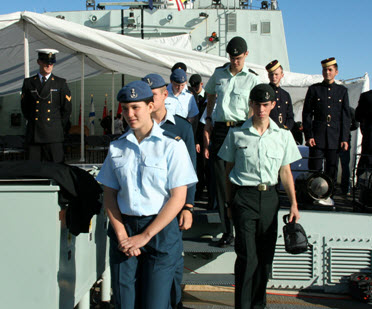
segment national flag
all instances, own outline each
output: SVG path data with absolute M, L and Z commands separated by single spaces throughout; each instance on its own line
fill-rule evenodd
M 107 118 L 107 93 L 105 96 L 104 109 L 103 107 L 102 121 L 106 116 Z
M 89 116 L 90 131 L 90 135 L 94 135 L 95 133 L 94 121 L 95 119 L 95 109 L 93 99 L 93 93 L 91 96 L 91 106 Z
M 182 0 L 175 0 L 176 2 L 178 11 L 181 11 L 185 9 L 184 5 Z
M 153 4 L 153 0 L 150 0 L 148 1 L 149 5 L 148 5 L 150 10 L 152 10 L 154 8 Z

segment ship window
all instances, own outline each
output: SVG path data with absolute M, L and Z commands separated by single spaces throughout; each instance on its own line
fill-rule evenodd
M 271 31 L 270 26 L 271 28 L 270 22 L 261 22 L 261 34 L 270 34 Z
M 251 24 L 250 27 L 251 32 L 257 32 L 258 26 L 257 24 Z

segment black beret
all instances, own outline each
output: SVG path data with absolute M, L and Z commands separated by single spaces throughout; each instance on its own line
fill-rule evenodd
M 198 74 L 194 74 L 190 77 L 189 82 L 192 87 L 198 86 L 202 81 L 202 79 L 200 75 Z
M 237 37 L 239 36 L 232 38 L 229 42 L 226 48 L 226 52 L 232 56 L 237 56 L 241 54 L 246 52 L 248 50 L 246 41 L 241 37 Z
M 186 73 L 187 71 L 187 67 L 183 62 L 179 62 L 175 64 L 171 69 L 172 72 L 177 69 L 181 69 L 185 71 Z
M 260 103 L 271 101 L 275 101 L 275 93 L 271 86 L 267 84 L 258 84 L 251 90 L 250 95 L 250 99 L 255 102 Z

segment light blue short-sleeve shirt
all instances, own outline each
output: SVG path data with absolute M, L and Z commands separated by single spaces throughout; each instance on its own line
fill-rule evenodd
M 172 138 L 163 134 L 164 131 L 155 122 L 151 132 L 139 145 L 132 129 L 127 132 L 117 140 L 111 143 L 109 149 L 108 154 L 96 179 L 98 181 L 104 185 L 113 189 L 118 190 L 117 201 L 121 213 L 128 215 L 143 216 L 148 216 L 158 214 L 170 197 L 170 190 L 174 188 L 187 185 L 188 187 L 197 182 L 197 178 L 190 158 L 186 147 L 183 141 Z
M 253 126 L 251 117 L 240 127 L 231 128 L 218 154 L 223 160 L 235 163 L 230 175 L 230 181 L 235 184 L 241 186 L 255 186 L 261 183 L 272 185 L 278 184 L 278 175 L 280 167 L 290 164 L 302 158 L 301 155 L 290 131 L 278 127 L 275 122 L 270 119 L 270 126 L 261 136 Z
M 249 108 L 249 98 L 250 92 L 256 85 L 261 83 L 257 76 L 249 72 L 247 68 L 244 66 L 241 72 L 233 76 L 230 71 L 230 64 L 225 67 L 220 67 L 216 69 L 205 87 L 205 91 L 210 94 L 217 94 L 216 105 L 216 114 L 214 120 L 218 122 L 235 121 L 243 121 L 248 118 Z
M 176 114 L 185 118 L 192 118 L 196 116 L 199 112 L 195 99 L 194 95 L 188 90 L 184 88 L 181 93 L 177 96 L 174 95 L 171 83 L 167 87 L 168 92 L 168 96 L 165 101 L 165 106 L 168 112 L 174 115 Z

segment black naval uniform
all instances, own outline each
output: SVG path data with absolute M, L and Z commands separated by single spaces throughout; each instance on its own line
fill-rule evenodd
M 358 122 L 360 122 L 360 126 L 363 137 L 362 142 L 362 156 L 360 159 L 358 166 L 358 176 L 363 173 L 365 168 L 372 168 L 372 90 L 362 93 L 359 100 L 358 105 L 355 111 L 355 117 Z
M 60 163 L 64 161 L 63 147 L 64 133 L 64 128 L 68 123 L 72 108 L 71 105 L 71 94 L 65 79 L 56 76 L 51 74 L 46 82 L 42 85 L 38 74 L 30 78 L 25 78 L 22 90 L 21 106 L 23 114 L 27 121 L 26 138 L 26 143 L 28 159 L 40 161 L 51 161 L 56 163 Z
M 292 102 L 289 93 L 280 87 L 275 86 L 274 84 L 270 83 L 270 85 L 273 89 L 275 93 L 275 99 L 276 103 L 275 108 L 271 110 L 270 114 L 270 118 L 279 126 L 284 126 L 290 130 L 294 127 L 294 118 Z
M 305 99 L 303 110 L 303 127 L 306 140 L 314 137 L 316 146 L 310 147 L 309 152 L 310 158 L 319 158 L 309 160 L 309 170 L 322 170 L 322 158 L 326 158 L 325 171 L 334 181 L 336 177 L 338 158 L 338 152 L 340 148 L 341 142 L 347 142 L 350 134 L 350 122 L 349 101 L 347 88 L 341 85 L 335 83 L 329 84 L 323 82 L 311 85 L 308 90 Z

